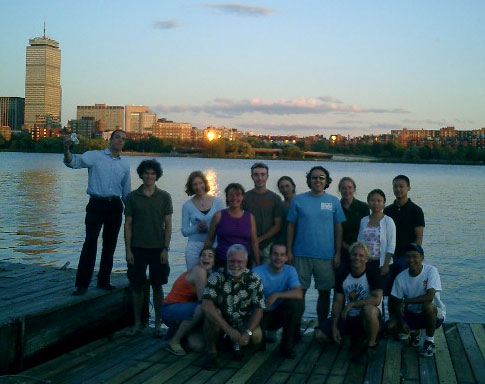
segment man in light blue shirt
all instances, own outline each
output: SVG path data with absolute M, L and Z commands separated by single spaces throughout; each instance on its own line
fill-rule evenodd
M 307 193 L 299 194 L 293 198 L 287 220 L 288 224 L 287 233 L 287 244 L 290 263 L 294 263 L 305 294 L 310 285 L 312 274 L 315 280 L 315 287 L 319 293 L 317 304 L 317 311 L 319 322 L 322 323 L 327 319 L 330 305 L 330 291 L 334 285 L 334 269 L 340 265 L 340 255 L 342 239 L 342 223 L 345 218 L 339 199 L 324 192 L 329 186 L 332 180 L 327 170 L 320 166 L 314 166 L 307 174 L 307 184 L 310 189 Z
M 253 269 L 253 273 L 262 279 L 266 307 L 260 324 L 264 331 L 271 330 L 276 330 L 283 327 L 280 349 L 281 357 L 290 358 L 294 358 L 295 354 L 293 350 L 294 345 L 299 339 L 299 327 L 303 306 L 303 293 L 297 272 L 294 267 L 286 264 L 288 260 L 286 245 L 275 243 L 270 247 L 270 264 L 264 264 Z
M 88 151 L 81 155 L 71 154 L 70 149 L 72 142 L 69 134 L 64 140 L 64 162 L 67 167 L 76 169 L 88 168 L 88 186 L 87 193 L 90 197 L 86 210 L 85 224 L 86 228 L 86 235 L 79 261 L 75 284 L 76 288 L 72 295 L 84 295 L 91 281 L 96 259 L 98 236 L 103 226 L 103 246 L 98 276 L 97 287 L 101 289 L 110 290 L 114 288 L 110 283 L 110 276 L 113 264 L 113 257 L 116 247 L 117 240 L 122 221 L 123 203 L 131 189 L 130 167 L 128 162 L 120 157 L 121 152 L 126 140 L 126 133 L 120 130 L 116 130 L 112 133 L 109 144 L 109 148 L 103 151 Z

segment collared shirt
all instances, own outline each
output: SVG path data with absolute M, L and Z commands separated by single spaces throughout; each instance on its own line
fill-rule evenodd
M 202 299 L 211 300 L 221 312 L 224 319 L 234 328 L 240 328 L 258 308 L 265 309 L 265 303 L 262 283 L 260 278 L 247 269 L 243 272 L 238 282 L 222 268 L 218 271 L 210 274 Z
M 161 248 L 165 245 L 165 216 L 173 214 L 172 200 L 169 193 L 156 187 L 154 193 L 150 196 L 146 196 L 143 192 L 143 184 L 140 187 L 129 194 L 126 201 L 125 210 L 125 216 L 132 217 L 133 228 L 132 229 L 132 241 L 131 245 L 134 247 L 151 248 Z
M 425 221 L 423 212 L 421 208 L 409 199 L 403 206 L 400 206 L 394 201 L 392 205 L 387 206 L 384 210 L 385 214 L 394 220 L 396 227 L 396 246 L 395 248 L 394 257 L 404 257 L 406 248 L 411 243 L 416 242 L 416 238 L 415 227 L 425 227 Z
M 131 189 L 130 167 L 128 162 L 119 156 L 113 158 L 109 149 L 102 151 L 87 151 L 81 155 L 73 154 L 71 163 L 64 162 L 67 167 L 75 169 L 88 168 L 88 185 L 87 192 L 90 196 L 105 197 L 121 197 L 125 201 Z

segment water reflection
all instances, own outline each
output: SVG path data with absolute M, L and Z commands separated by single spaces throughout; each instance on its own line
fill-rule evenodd
M 220 192 L 217 181 L 217 174 L 215 170 L 211 169 L 209 169 L 206 173 L 206 177 L 208 181 L 210 189 L 209 194 L 213 196 L 219 196 Z

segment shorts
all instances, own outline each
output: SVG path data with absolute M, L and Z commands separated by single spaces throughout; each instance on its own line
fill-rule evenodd
M 315 282 L 315 289 L 320 290 L 331 290 L 334 286 L 334 282 L 335 278 L 331 260 L 324 260 L 315 258 L 301 257 L 295 257 L 295 266 L 303 289 L 309 289 L 311 282 L 311 276 L 313 275 Z
M 162 251 L 162 248 L 151 248 L 131 247 L 134 257 L 134 264 L 128 264 L 127 276 L 132 287 L 140 288 L 145 284 L 146 278 L 146 273 L 147 265 L 149 268 L 149 280 L 152 287 L 159 287 L 168 282 L 168 277 L 170 273 L 170 269 L 169 264 L 162 264 L 160 260 L 160 255 Z
M 163 303 L 161 310 L 161 315 L 162 321 L 167 327 L 172 328 L 177 327 L 182 321 L 187 320 L 192 320 L 195 311 L 200 304 L 196 302 L 189 303 Z
M 422 313 L 417 313 L 409 311 L 405 311 L 403 318 L 403 321 L 408 325 L 411 330 L 415 330 L 426 329 L 426 323 L 424 317 Z M 442 325 L 444 321 L 444 317 L 437 317 L 436 322 L 435 328 L 437 329 Z M 440 315 L 440 313 L 437 314 Z
M 354 316 L 349 316 L 344 320 L 339 318 L 338 326 L 341 336 L 349 336 L 354 338 L 361 337 L 365 337 L 366 333 L 363 325 L 363 321 L 360 315 Z M 333 339 L 332 330 L 332 326 L 333 318 L 327 318 L 325 322 L 316 327 L 326 334 L 329 339 Z M 379 335 L 383 329 L 384 321 L 382 316 L 379 312 L 378 320 L 379 318 Z

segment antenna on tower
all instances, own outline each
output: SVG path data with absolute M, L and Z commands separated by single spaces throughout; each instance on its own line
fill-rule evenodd
M 44 39 L 46 37 L 46 33 L 45 20 L 44 21 L 43 35 Z

